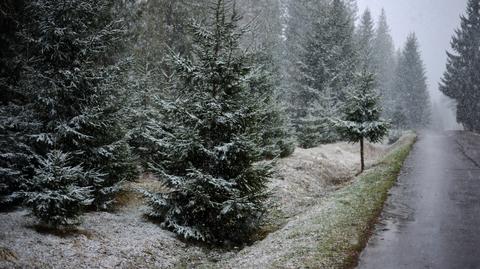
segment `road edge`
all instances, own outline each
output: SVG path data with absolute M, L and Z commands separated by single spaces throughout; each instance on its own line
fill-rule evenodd
M 387 200 L 389 191 L 395 184 L 405 161 L 409 155 L 417 138 L 416 134 L 411 133 L 385 157 L 379 164 L 360 175 L 349 185 L 327 197 L 324 202 L 325 210 L 321 210 L 313 219 L 313 223 L 323 222 L 319 229 L 315 231 L 302 231 L 317 234 L 319 239 L 316 244 L 314 253 L 296 253 L 304 256 L 302 268 L 353 268 L 357 266 L 359 255 L 366 246 Z M 276 265 L 281 266 L 282 262 Z

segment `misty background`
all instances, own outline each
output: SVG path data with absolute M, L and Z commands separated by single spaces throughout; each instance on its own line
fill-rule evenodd
M 464 13 L 467 0 L 406 0 L 402 1 L 368 0 L 358 0 L 359 14 L 362 14 L 365 9 L 369 8 L 374 18 L 378 18 L 383 7 L 387 14 L 387 19 L 391 29 L 391 34 L 397 50 L 404 47 L 406 38 L 410 32 L 416 32 L 419 41 L 422 54 L 427 72 L 429 92 L 432 98 L 432 102 L 438 109 L 441 116 L 435 118 L 441 118 L 443 122 L 433 122 L 434 125 L 439 125 L 444 129 L 458 129 L 462 127 L 456 123 L 454 107 L 451 100 L 446 97 L 437 89 L 445 70 L 446 58 L 447 60 L 446 52 L 450 47 L 450 42 L 455 29 L 459 28 L 460 20 L 460 15 Z

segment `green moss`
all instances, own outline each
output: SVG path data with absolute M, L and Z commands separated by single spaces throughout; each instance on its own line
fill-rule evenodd
M 388 196 L 388 192 L 394 185 L 404 162 L 410 151 L 415 140 L 413 135 L 407 143 L 397 148 L 382 161 L 379 165 L 360 176 L 350 185 L 324 199 L 321 209 L 314 213 L 313 219 L 295 229 L 288 237 L 296 239 L 307 238 L 312 240 L 314 245 L 300 249 L 293 249 L 291 253 L 275 263 L 271 268 L 281 267 L 292 259 L 299 260 L 303 262 L 297 267 L 308 268 L 353 268 L 356 264 L 358 255 L 365 245 Z

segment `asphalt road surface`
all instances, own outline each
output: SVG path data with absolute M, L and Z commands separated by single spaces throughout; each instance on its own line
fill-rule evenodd
M 392 189 L 380 221 L 366 248 L 361 254 L 358 268 L 367 269 L 438 268 L 459 269 L 480 268 L 480 135 L 466 132 L 454 132 L 438 133 L 426 132 L 420 134 L 418 140 L 406 162 L 397 185 Z

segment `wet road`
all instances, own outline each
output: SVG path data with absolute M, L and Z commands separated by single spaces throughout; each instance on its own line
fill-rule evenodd
M 366 269 L 437 268 L 459 269 L 480 268 L 480 135 L 464 132 L 448 132 L 444 133 L 421 133 L 418 140 L 406 162 L 398 183 L 392 190 L 379 223 L 365 250 L 361 254 L 358 268 Z

